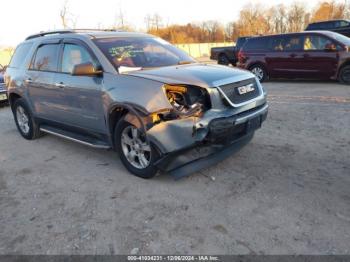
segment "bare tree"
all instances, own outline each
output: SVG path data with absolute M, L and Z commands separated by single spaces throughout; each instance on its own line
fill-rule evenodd
M 147 31 L 151 31 L 155 30 L 157 31 L 163 26 L 162 22 L 163 20 L 161 16 L 157 13 L 156 13 L 152 15 L 148 14 L 145 16 L 144 20 L 146 24 Z
M 226 39 L 230 40 L 228 41 L 233 41 L 234 37 L 235 28 L 236 24 L 235 22 L 231 22 L 227 23 L 225 27 L 224 27 Z
M 270 23 L 271 23 L 270 32 L 273 33 L 286 33 L 287 31 L 287 11 L 284 5 L 282 4 L 279 5 L 271 8 L 270 7 L 270 11 L 272 15 Z
M 159 30 L 159 29 L 162 25 L 162 17 L 157 13 L 155 13 L 153 17 L 153 21 L 154 27 L 157 29 L 155 30 Z
M 69 9 L 69 0 L 65 0 L 61 10 L 60 11 L 60 17 L 62 25 L 64 29 L 69 28 L 75 28 L 77 23 L 77 17 L 70 12 Z
M 125 16 L 123 11 L 120 5 L 118 12 L 116 16 L 116 20 L 115 27 L 120 29 L 124 28 L 126 24 L 125 20 Z
M 300 3 L 296 3 L 296 2 L 291 5 L 291 6 L 288 13 L 288 24 L 289 26 L 288 31 L 291 32 L 297 32 L 302 31 L 305 27 L 305 23 L 304 19 L 305 19 L 307 13 L 304 6 Z
M 147 32 L 151 30 L 152 28 L 152 18 L 150 14 L 147 14 L 144 19 L 144 20 L 146 24 L 146 26 Z

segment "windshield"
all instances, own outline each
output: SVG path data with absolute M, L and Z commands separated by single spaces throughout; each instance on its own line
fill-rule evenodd
M 94 39 L 94 42 L 117 69 L 121 67 L 142 68 L 148 68 L 170 66 L 185 63 L 192 63 L 196 61 L 184 52 L 185 51 L 180 50 L 169 43 L 159 38 L 145 37 L 117 37 L 115 38 Z

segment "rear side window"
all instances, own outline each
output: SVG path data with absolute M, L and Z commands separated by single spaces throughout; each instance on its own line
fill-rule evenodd
M 244 49 L 248 51 L 251 50 L 262 50 L 267 49 L 267 38 L 263 37 L 265 38 L 252 38 L 248 39 L 244 46 Z
M 57 71 L 59 45 L 57 44 L 46 44 L 39 46 L 36 53 L 33 61 L 31 67 L 32 70 L 45 71 Z
M 25 60 L 31 47 L 32 47 L 32 43 L 22 43 L 24 44 L 20 44 L 16 49 L 9 65 L 9 67 L 15 68 L 19 68 Z
M 302 48 L 302 41 L 303 37 L 298 35 L 292 36 L 294 35 L 284 35 L 286 36 L 282 36 L 272 37 L 269 44 L 270 49 L 274 51 L 290 51 L 301 50 Z

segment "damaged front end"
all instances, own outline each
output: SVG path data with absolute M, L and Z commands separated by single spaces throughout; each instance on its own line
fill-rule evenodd
M 247 94 L 247 101 L 242 97 L 237 107 L 235 103 L 239 100 L 233 98 L 236 88 L 247 85 L 247 80 L 237 81 L 230 89 L 225 82 L 217 82 L 218 85 L 211 88 L 205 88 L 187 85 L 173 85 L 165 84 L 163 88 L 167 98 L 173 109 L 153 113 L 141 119 L 145 127 L 148 139 L 154 144 L 159 151 L 161 156 L 155 164 L 161 171 L 170 173 L 177 179 L 209 166 L 227 157 L 237 151 L 249 142 L 253 137 L 255 130 L 259 128 L 267 116 L 268 106 L 266 102 L 266 94 L 260 84 L 253 77 L 248 82 L 249 86 L 251 82 L 257 90 L 255 94 Z M 129 119 L 135 124 L 136 120 Z

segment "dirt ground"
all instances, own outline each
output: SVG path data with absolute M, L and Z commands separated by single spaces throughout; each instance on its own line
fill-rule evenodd
M 210 168 L 176 182 L 169 176 L 163 175 L 151 180 L 143 180 L 128 174 L 115 152 L 93 149 L 49 135 L 34 141 L 27 141 L 21 138 L 17 131 L 9 108 L 0 108 L 0 254 L 176 254 L 200 253 L 211 254 L 350 254 L 350 87 L 331 82 L 269 82 L 264 85 L 269 94 L 270 109 L 268 118 L 251 143 L 237 154 Z

